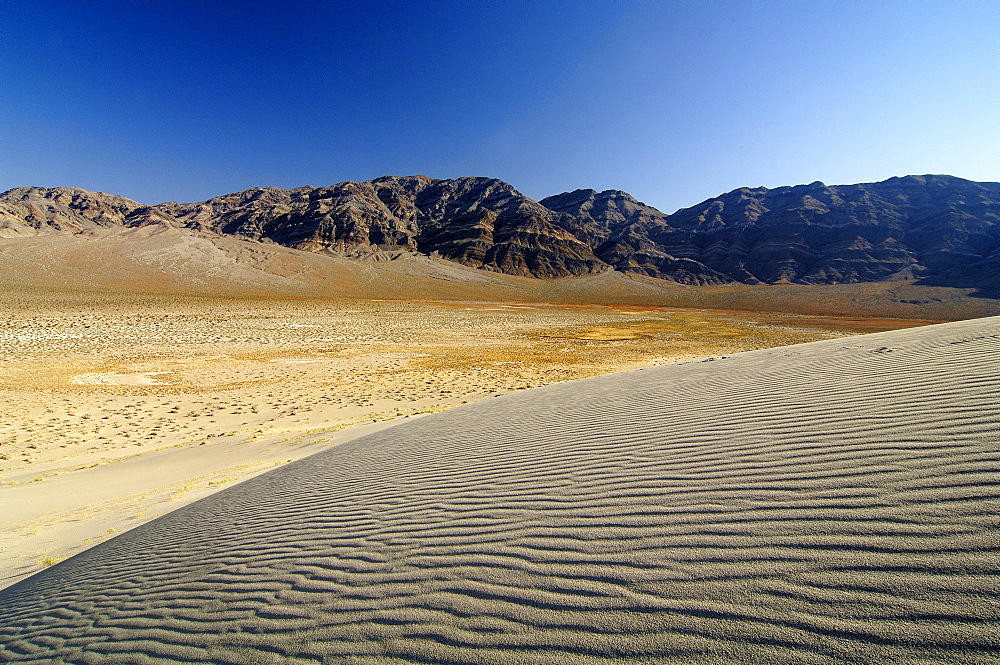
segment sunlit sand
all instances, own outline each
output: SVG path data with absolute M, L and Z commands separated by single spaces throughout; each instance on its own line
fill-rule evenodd
M 609 372 L 823 338 L 912 322 L 878 322 L 658 308 L 557 306 L 522 303 L 431 303 L 174 297 L 8 290 L 1 310 L 7 315 L 0 328 L 0 395 L 5 403 L 0 438 L 0 585 L 6 585 L 110 537 L 224 487 L 354 437 L 360 425 L 380 426 L 511 392 Z
M 718 356 L 538 388 L 464 406 L 375 432 L 219 492 L 74 557 L 0 593 L 0 657 L 20 662 L 184 662 L 715 663 L 989 663 L 1000 657 L 1000 498 L 995 491 L 999 461 L 1000 319 L 992 318 Z
M 148 372 L 128 374 L 110 373 L 87 373 L 74 376 L 70 379 L 71 383 L 79 385 L 167 385 L 170 383 L 158 379 L 159 376 L 173 374 L 167 370 L 160 372 Z

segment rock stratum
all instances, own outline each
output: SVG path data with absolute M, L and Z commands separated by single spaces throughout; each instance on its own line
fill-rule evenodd
M 364 182 L 344 182 L 328 187 L 254 188 L 196 203 L 166 203 L 150 206 L 118 196 L 71 188 L 18 187 L 0 195 L 0 237 L 98 233 L 156 225 L 277 244 L 305 251 L 358 257 L 400 251 L 443 258 L 470 267 L 512 275 L 551 278 L 615 271 L 687 284 L 834 284 L 902 280 L 1000 293 L 1000 183 L 980 183 L 944 175 L 898 177 L 875 183 L 829 186 L 822 183 L 774 188 L 741 188 L 668 215 L 621 191 L 578 190 L 535 201 L 501 180 L 481 177 L 434 179 L 423 176 L 387 176 Z

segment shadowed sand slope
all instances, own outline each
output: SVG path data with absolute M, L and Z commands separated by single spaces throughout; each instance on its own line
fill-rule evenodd
M 377 433 L 265 474 L 149 523 L 0 592 L 0 660 L 29 662 L 244 663 L 326 662 L 565 663 L 615 662 L 980 663 L 1000 661 L 1000 319 L 993 318 L 812 343 L 554 385 L 449 411 Z

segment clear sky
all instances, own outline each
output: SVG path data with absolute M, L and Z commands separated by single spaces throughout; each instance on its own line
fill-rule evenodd
M 386 175 L 424 174 L 439 178 L 478 175 L 502 178 L 534 199 L 577 188 L 622 189 L 668 213 L 740 186 L 868 182 L 906 174 L 944 173 L 981 181 L 1000 181 L 1000 2 L 822 1 L 495 2 L 467 0 L 411 2 L 300 1 L 241 2 L 67 1 L 0 0 L 0 191 L 19 185 L 76 186 L 128 196 L 144 203 L 195 201 L 254 186 L 325 185 Z

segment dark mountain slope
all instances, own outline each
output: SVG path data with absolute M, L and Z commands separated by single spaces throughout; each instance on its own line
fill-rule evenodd
M 511 185 L 495 179 L 470 177 L 451 180 L 436 180 L 421 176 L 400 177 L 388 176 L 365 182 L 344 182 L 327 188 L 253 189 L 195 204 L 162 204 L 159 208 L 181 220 L 219 233 L 240 235 L 255 240 L 267 239 L 294 248 L 316 251 L 352 252 L 363 248 L 406 249 L 439 256 L 465 264 L 511 274 L 556 277 L 599 271 L 605 268 L 588 245 L 566 229 L 575 223 L 517 192 Z
M 598 258 L 619 271 L 634 273 L 690 284 L 731 283 L 734 279 L 709 267 L 680 245 L 680 241 L 672 243 L 672 251 L 667 251 L 662 243 L 664 239 L 674 240 L 675 231 L 670 225 L 669 216 L 638 201 L 628 194 L 618 190 L 597 191 L 585 189 L 542 199 L 541 203 L 551 209 L 568 215 L 578 220 L 577 234 L 591 243 Z
M 674 245 L 668 237 L 652 236 L 668 252 L 676 247 L 697 253 L 694 257 L 740 281 L 749 281 L 742 271 L 763 282 L 829 283 L 871 281 L 926 275 L 948 279 L 964 262 L 983 260 L 996 253 L 1000 236 L 1000 183 L 975 183 L 947 176 L 908 176 L 871 184 L 827 186 L 820 182 L 794 187 L 741 189 L 670 215 L 670 225 L 679 232 Z
M 794 187 L 738 189 L 669 215 L 660 214 L 620 192 L 576 192 L 542 200 L 554 210 L 586 218 L 593 227 L 606 229 L 607 239 L 595 249 L 597 256 L 620 270 L 691 283 L 721 283 L 735 281 L 750 283 L 845 283 L 923 277 L 931 283 L 988 288 L 995 284 L 1000 238 L 1000 184 L 972 182 L 948 176 L 909 176 L 868 184 L 827 186 L 819 182 Z M 686 274 L 678 274 L 677 267 L 682 260 Z
M 755 283 L 848 283 L 917 278 L 928 284 L 978 288 L 990 292 L 1000 290 L 1000 183 L 977 183 L 945 175 L 895 177 L 879 183 L 827 186 L 820 182 L 790 187 L 739 189 L 667 215 L 618 190 L 579 190 L 534 201 L 498 179 L 475 177 L 442 180 L 419 176 L 387 176 L 364 182 L 344 182 L 329 187 L 255 188 L 195 203 L 148 206 L 120 197 L 70 188 L 19 188 L 0 195 L 0 236 L 90 232 L 152 224 L 187 227 L 206 232 L 272 242 L 306 251 L 362 255 L 384 250 L 416 252 L 445 258 L 465 265 L 509 274 L 549 278 L 613 270 L 689 284 Z

